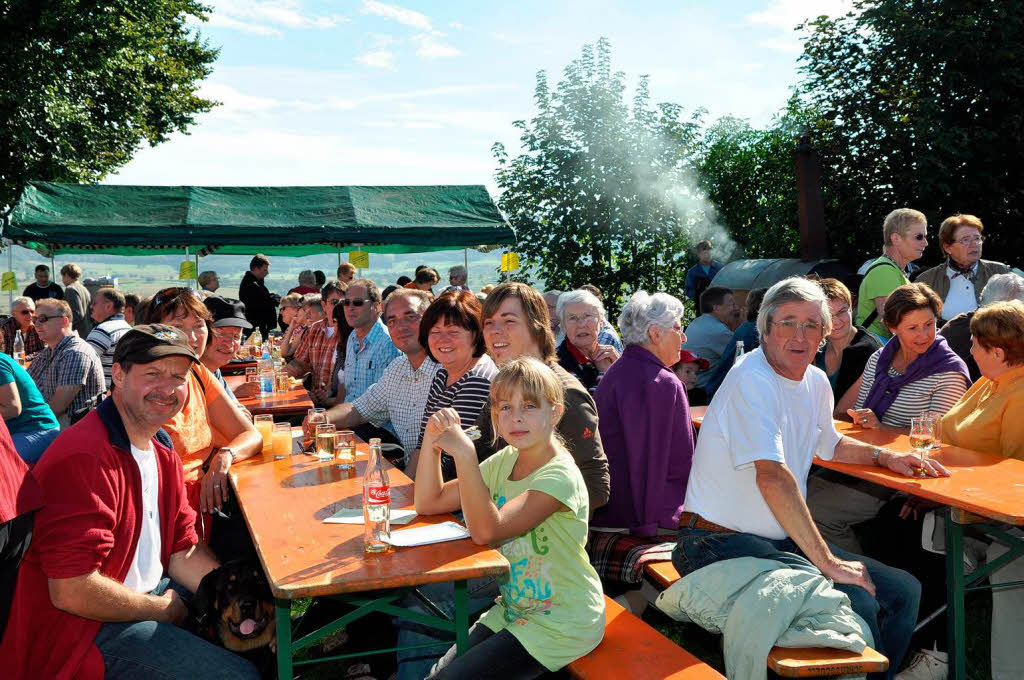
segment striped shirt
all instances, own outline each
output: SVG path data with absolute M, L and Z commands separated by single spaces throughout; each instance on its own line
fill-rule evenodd
M 126 322 L 123 314 L 115 314 L 93 328 L 86 339 L 88 343 L 96 352 L 100 358 L 107 387 L 109 389 L 112 384 L 111 369 L 115 350 L 118 340 L 132 327 Z
M 419 429 L 419 441 L 421 445 L 426 423 L 433 414 L 443 408 L 453 408 L 458 413 L 463 429 L 474 425 L 483 407 L 489 398 L 491 383 L 497 373 L 497 368 L 488 355 L 484 354 L 468 372 L 450 386 L 446 386 L 449 374 L 445 368 L 439 368 L 433 380 Z M 441 461 L 444 480 L 450 480 L 456 477 L 455 459 L 443 452 Z
M 380 379 L 388 365 L 401 354 L 391 341 L 389 333 L 383 322 L 379 318 L 360 345 L 358 334 L 354 330 L 347 339 L 346 355 L 344 367 L 345 372 L 344 379 L 346 391 L 345 397 L 346 401 L 354 401 L 364 393 L 374 383 Z
M 880 420 L 883 424 L 895 427 L 909 427 L 911 419 L 928 412 L 944 414 L 954 406 L 969 387 L 966 377 L 961 373 L 953 371 L 934 374 L 904 385 L 899 390 L 898 396 Z M 862 408 L 867 399 L 874 381 L 877 362 L 883 347 L 870 356 L 866 364 L 856 402 L 856 408 Z M 900 375 L 890 367 L 888 371 L 891 377 Z
M 400 440 L 405 451 L 406 460 L 419 444 L 421 422 L 433 381 L 440 365 L 429 357 L 425 358 L 418 369 L 413 369 L 407 355 L 403 354 L 390 364 L 380 379 L 352 404 L 355 410 L 369 422 L 379 427 L 388 427 Z
M 69 416 L 73 422 L 79 417 L 96 406 L 107 389 L 100 360 L 91 346 L 73 331 L 70 335 L 61 340 L 56 347 L 43 349 L 30 365 L 28 371 L 46 400 L 50 403 L 58 387 L 78 385 L 83 386 L 70 404 L 64 414 L 54 414 Z
M 312 389 L 317 390 L 330 386 L 332 382 L 332 374 L 337 346 L 337 330 L 329 326 L 326 320 L 321 320 L 314 323 L 304 335 L 292 359 L 303 365 L 308 366 L 312 376 Z M 328 330 L 334 331 L 329 335 Z

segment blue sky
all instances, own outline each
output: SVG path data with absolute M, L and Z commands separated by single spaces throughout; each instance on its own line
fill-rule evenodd
M 634 82 L 637 75 L 649 74 L 653 100 L 678 102 L 688 110 L 704 105 L 714 116 L 732 114 L 762 125 L 783 105 L 795 80 L 799 43 L 792 27 L 812 14 L 845 12 L 850 0 L 774 0 L 586 2 L 411 2 L 280 0 L 209 0 L 214 12 L 200 31 L 222 52 L 202 92 L 224 104 L 199 118 L 190 135 L 178 135 L 156 148 L 146 148 L 107 182 L 134 184 L 280 185 L 484 183 L 494 191 L 491 144 L 502 140 L 512 153 L 519 147 L 512 120 L 531 117 L 535 72 L 546 69 L 554 83 L 582 46 L 605 36 L 612 41 L 614 65 Z

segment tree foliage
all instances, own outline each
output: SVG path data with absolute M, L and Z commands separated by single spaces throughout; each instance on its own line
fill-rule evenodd
M 837 18 L 819 18 L 806 25 L 810 30 L 801 59 L 804 77 L 798 95 L 813 114 L 809 128 L 822 156 L 830 248 L 856 261 L 876 252 L 881 245 L 880 230 L 884 216 L 893 208 L 907 206 L 922 210 L 933 224 L 957 212 L 978 214 L 986 224 L 987 253 L 1023 252 L 1024 234 L 1020 229 L 1024 207 L 1024 114 L 1019 103 L 1024 95 L 1024 3 L 1019 0 L 859 0 L 850 14 Z
M 175 131 L 186 131 L 193 123 L 196 114 L 210 110 L 215 103 L 197 96 L 198 83 L 210 74 L 217 54 L 187 22 L 203 19 L 207 8 L 193 0 L 4 0 L 0 17 L 0 187 L 0 206 L 12 206 L 27 180 L 96 181 L 128 162 L 143 142 L 156 146 Z
M 581 56 L 568 65 L 555 91 L 550 90 L 545 72 L 538 72 L 535 89 L 536 117 L 513 123 L 521 132 L 522 153 L 512 159 L 500 143 L 492 148 L 498 164 L 496 179 L 502 193 L 498 203 L 518 232 L 520 254 L 531 275 L 539 276 L 551 288 L 568 289 L 589 282 L 603 290 L 610 313 L 617 309 L 622 297 L 636 289 L 682 291 L 692 234 L 700 234 L 713 221 L 713 208 L 699 192 L 692 176 L 699 147 L 700 112 L 687 119 L 676 104 L 651 105 L 646 78 L 641 78 L 629 104 L 625 100 L 624 74 L 612 70 L 610 44 L 604 38 L 594 46 L 584 46 Z

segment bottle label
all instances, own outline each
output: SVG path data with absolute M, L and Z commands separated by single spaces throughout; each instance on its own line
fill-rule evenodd
M 372 505 L 380 505 L 390 503 L 391 497 L 390 490 L 390 486 L 378 485 L 371 485 L 366 487 L 366 494 L 365 503 Z

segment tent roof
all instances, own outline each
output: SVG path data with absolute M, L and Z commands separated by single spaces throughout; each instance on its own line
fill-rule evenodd
M 96 185 L 33 182 L 28 185 L 12 213 L 4 235 L 13 242 L 48 253 L 84 251 L 128 255 L 153 254 L 153 250 L 196 248 L 203 254 L 251 254 L 258 251 L 271 255 L 299 256 L 334 252 L 342 245 L 374 252 L 414 252 L 515 243 L 515 234 L 482 185 L 233 187 Z

